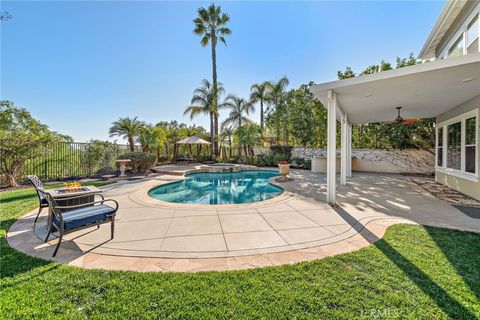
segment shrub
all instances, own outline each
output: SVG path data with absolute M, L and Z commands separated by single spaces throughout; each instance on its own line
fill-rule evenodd
M 302 158 L 296 157 L 291 159 L 291 165 L 294 167 L 299 168 L 303 168 L 305 163 L 305 160 Z
M 296 157 L 291 159 L 292 166 L 296 168 L 310 170 L 311 168 L 311 160 L 303 159 L 305 158 Z
M 203 163 L 208 162 L 206 163 L 211 162 L 216 163 L 221 158 L 218 158 L 218 159 L 209 155 L 201 155 L 197 157 L 195 156 L 193 157 L 197 160 L 196 161 Z
M 171 162 L 171 157 L 167 156 L 159 156 L 157 162 L 160 164 L 167 164 Z
M 304 160 L 304 169 L 309 170 L 311 170 L 311 160 Z
M 289 160 L 291 157 L 291 152 L 293 148 L 293 146 L 273 145 L 269 147 L 271 151 L 274 155 L 283 158 L 280 160 Z
M 139 172 L 147 173 L 155 164 L 156 160 L 156 156 L 150 153 L 146 152 L 129 152 L 131 153 L 126 153 L 120 156 L 118 159 L 129 159 L 132 161 L 128 165 L 134 173 Z
M 254 159 L 253 164 L 257 166 L 264 167 L 268 167 L 275 166 L 277 165 L 279 161 L 284 160 L 284 158 L 280 156 L 276 156 L 272 154 L 268 153 L 270 154 L 262 154 L 254 157 Z

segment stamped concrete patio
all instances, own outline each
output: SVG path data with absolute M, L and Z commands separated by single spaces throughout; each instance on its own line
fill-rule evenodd
M 56 238 L 44 244 L 46 218 L 44 214 L 33 231 L 34 211 L 18 220 L 10 229 L 7 236 L 8 243 L 16 249 L 30 255 L 84 268 L 98 268 L 143 271 L 188 271 L 231 270 L 298 262 L 321 258 L 355 250 L 366 246 L 382 237 L 388 226 L 397 223 L 415 223 L 480 232 L 480 219 L 471 218 L 448 204 L 432 196 L 403 176 L 382 174 L 356 174 L 347 185 L 338 187 L 338 206 L 331 207 L 325 203 L 325 176 L 295 169 L 291 175 L 294 181 L 280 185 L 286 190 L 283 194 L 267 201 L 238 205 L 189 205 L 166 203 L 149 197 L 146 192 L 155 186 L 177 180 L 183 177 L 159 174 L 137 181 L 124 181 L 103 188 L 105 197 L 115 199 L 121 204 L 117 214 L 115 239 L 109 240 L 109 226 L 87 229 L 68 235 L 55 259 L 51 257 Z

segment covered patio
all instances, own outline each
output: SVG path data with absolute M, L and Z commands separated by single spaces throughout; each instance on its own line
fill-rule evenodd
M 439 116 L 479 95 L 480 91 L 480 53 L 430 62 L 383 72 L 315 85 L 310 88 L 311 92 L 327 107 L 328 113 L 327 162 L 327 182 L 326 199 L 328 203 L 332 204 L 336 203 L 336 148 L 337 120 L 341 126 L 341 158 L 340 185 L 346 185 L 348 178 L 352 177 L 351 159 L 352 153 L 352 124 L 363 124 L 388 121 L 394 121 L 397 116 L 397 107 L 401 107 L 401 117 L 406 118 L 430 118 Z

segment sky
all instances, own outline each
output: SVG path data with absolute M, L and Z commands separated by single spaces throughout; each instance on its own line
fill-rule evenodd
M 194 89 L 198 87 L 203 79 L 211 79 L 211 50 L 201 46 L 199 37 L 193 34 L 193 21 L 200 6 L 207 6 L 212 2 L 116 1 L 2 1 L 0 12 L 8 11 L 13 19 L 1 22 L 1 76 L 0 97 L 30 111 L 35 118 L 46 124 L 53 130 L 68 135 L 81 142 L 92 139 L 113 140 L 107 133 L 111 123 L 121 117 L 135 117 L 153 124 L 159 121 L 172 120 L 209 127 L 208 116 L 202 116 L 192 120 L 182 113 L 190 102 Z M 406 57 L 412 52 L 417 55 L 433 26 L 445 1 L 410 1 L 406 2 L 376 1 L 369 2 L 317 1 L 302 2 L 240 1 L 216 2 L 231 18 L 229 25 L 233 33 L 227 38 L 227 47 L 220 44 L 217 50 L 218 77 L 227 92 L 248 98 L 252 84 L 288 76 L 291 89 L 312 81 L 319 83 L 336 80 L 337 71 L 350 66 L 357 72 L 370 65 L 379 63 L 383 59 L 394 62 L 397 56 Z M 259 110 L 250 117 L 259 123 Z

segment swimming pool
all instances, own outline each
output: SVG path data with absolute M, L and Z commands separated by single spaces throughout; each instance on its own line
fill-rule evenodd
M 193 204 L 238 204 L 254 202 L 270 199 L 283 193 L 283 189 L 268 182 L 268 179 L 275 176 L 279 176 L 278 172 L 262 170 L 244 170 L 244 171 L 221 173 L 194 173 L 186 175 L 186 179 L 184 180 L 159 186 L 152 189 L 148 192 L 149 196 L 159 200 L 176 203 Z

